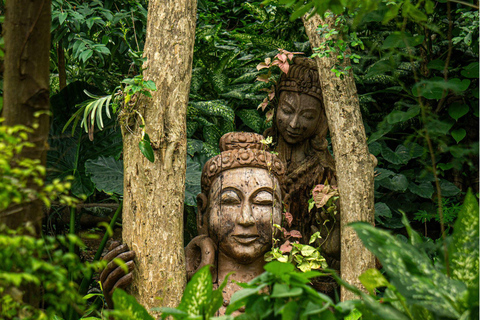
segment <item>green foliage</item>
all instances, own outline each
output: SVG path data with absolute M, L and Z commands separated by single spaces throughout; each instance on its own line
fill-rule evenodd
M 221 285 L 217 289 L 213 290 L 212 285 L 212 276 L 210 270 L 211 266 L 208 265 L 198 270 L 188 283 L 181 301 L 177 308 L 153 308 L 152 310 L 162 312 L 162 319 L 166 319 L 169 315 L 176 319 L 213 319 L 213 317 L 223 304 L 223 300 L 222 291 L 227 284 L 229 275 L 225 279 Z
M 296 271 L 292 264 L 274 261 L 267 264 L 265 267 L 266 272 L 251 281 L 247 284 L 240 284 L 244 289 L 234 293 L 227 309 L 227 315 L 245 305 L 245 313 L 236 317 L 236 319 L 336 319 L 333 310 L 337 311 L 335 306 L 329 297 L 318 292 L 311 288 L 308 284 L 312 278 L 320 275 L 320 272 L 315 271 L 301 272 Z
M 106 92 L 111 91 L 124 76 L 130 72 L 132 67 L 141 65 L 141 51 L 144 44 L 147 18 L 146 1 L 129 1 L 125 0 L 119 1 L 63 1 L 53 0 L 52 5 L 52 42 L 65 51 L 67 79 L 71 82 L 79 80 L 94 83 L 96 87 Z M 52 50 L 54 68 L 58 70 L 58 58 L 56 50 Z
M 61 204 L 72 205 L 76 202 L 74 198 L 67 195 L 71 185 L 71 177 L 64 177 L 64 179 L 53 179 L 50 184 L 45 184 L 44 181 L 46 170 L 41 164 L 39 159 L 30 159 L 21 155 L 22 149 L 34 147 L 34 144 L 29 141 L 29 135 L 34 134 L 34 129 L 19 125 L 10 127 L 1 124 L 4 120 L 0 118 L 0 184 L 2 192 L 0 194 L 0 212 L 6 210 L 10 207 L 23 204 L 37 200 L 41 200 L 47 207 L 50 207 L 52 200 L 58 200 Z
M 429 257 L 429 246 L 416 231 L 412 229 L 404 215 L 403 222 L 409 234 L 409 241 L 405 242 L 393 236 L 389 233 L 364 223 L 355 223 L 351 225 L 367 248 L 380 260 L 388 280 L 378 270 L 370 269 L 360 277 L 362 284 L 369 290 L 370 296 L 336 278 L 346 287 L 361 296 L 362 300 L 352 302 L 356 308 L 363 313 L 362 319 L 377 319 L 378 317 L 392 319 L 475 319 L 478 315 L 478 294 L 479 258 L 478 243 L 479 239 L 478 228 L 479 219 L 478 210 L 478 202 L 472 194 L 468 192 L 454 228 L 454 232 L 448 241 L 449 263 L 441 259 L 432 262 Z M 376 289 L 387 287 L 381 298 L 374 295 Z M 444 247 L 436 247 L 441 257 Z
M 59 243 L 67 246 L 72 241 L 80 245 L 81 241 L 75 237 L 66 238 L 61 236 L 56 239 L 52 237 L 46 237 L 40 239 L 27 235 L 23 235 L 11 230 L 2 227 L 0 231 L 0 315 L 2 319 L 52 319 L 56 316 L 66 316 L 68 309 L 73 306 L 80 312 L 85 311 L 85 301 L 78 292 L 78 285 L 73 281 L 86 274 L 97 271 L 102 267 L 103 263 L 85 264 L 81 263 L 77 255 L 70 253 L 64 253 L 59 247 Z M 41 310 L 37 305 L 24 302 L 23 297 L 32 294 L 37 294 L 41 292 L 41 296 L 31 297 L 29 301 L 37 301 L 42 306 Z

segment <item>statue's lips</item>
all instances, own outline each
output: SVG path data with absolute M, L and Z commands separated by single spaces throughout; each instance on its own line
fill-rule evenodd
M 286 130 L 287 134 L 292 137 L 299 137 L 303 134 L 299 133 L 294 133 L 288 130 Z
M 259 235 L 257 234 L 235 234 L 233 235 L 232 235 L 235 240 L 236 241 L 241 244 L 247 245 L 252 243 L 256 241 L 259 237 Z

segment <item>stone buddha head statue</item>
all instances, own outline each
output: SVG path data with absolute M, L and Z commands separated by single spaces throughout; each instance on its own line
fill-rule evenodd
M 198 207 L 197 224 L 199 235 L 190 242 L 186 249 L 187 263 L 187 273 L 192 274 L 205 264 L 213 265 L 214 278 L 221 282 L 228 272 L 235 271 L 234 279 L 240 281 L 248 281 L 263 272 L 264 255 L 272 246 L 273 224 L 281 224 L 282 202 L 282 194 L 281 183 L 283 179 L 284 167 L 281 161 L 273 154 L 267 152 L 261 142 L 263 136 L 257 134 L 235 132 L 224 135 L 220 140 L 221 154 L 208 160 L 204 166 L 202 174 L 202 193 L 198 195 L 197 200 Z

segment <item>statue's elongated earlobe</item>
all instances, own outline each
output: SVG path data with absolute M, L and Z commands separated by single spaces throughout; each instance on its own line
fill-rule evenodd
M 199 235 L 206 234 L 204 235 L 208 234 L 207 221 L 208 218 L 206 214 L 207 209 L 208 205 L 208 200 L 205 194 L 201 193 L 197 195 L 197 230 Z

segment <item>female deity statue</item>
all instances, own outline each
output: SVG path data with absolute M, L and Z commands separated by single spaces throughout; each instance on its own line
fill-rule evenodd
M 320 231 L 321 237 L 320 242 L 321 250 L 330 268 L 339 270 L 340 248 L 340 217 L 327 214 L 321 210 L 314 208 L 309 212 L 308 202 L 312 195 L 312 189 L 319 184 L 325 184 L 336 185 L 334 160 L 328 150 L 328 144 L 326 137 L 328 129 L 317 67 L 312 59 L 295 57 L 287 75 L 283 73 L 276 89 L 277 102 L 273 122 L 273 126 L 264 133 L 264 137 L 273 136 L 274 147 L 279 157 L 286 166 L 285 188 L 288 195 L 286 199 L 288 210 L 293 216 L 292 228 L 300 231 L 303 237 L 302 242 L 307 243 L 313 233 Z

